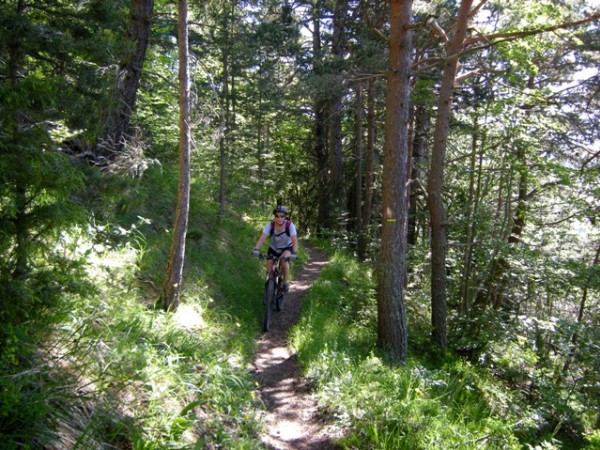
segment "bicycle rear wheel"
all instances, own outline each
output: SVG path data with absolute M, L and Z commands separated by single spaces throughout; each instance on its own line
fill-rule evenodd
M 272 309 L 272 305 L 274 300 L 275 292 L 275 281 L 271 279 L 267 281 L 265 289 L 264 302 L 265 310 L 264 312 L 263 329 L 264 332 L 268 331 L 270 326 L 271 321 Z

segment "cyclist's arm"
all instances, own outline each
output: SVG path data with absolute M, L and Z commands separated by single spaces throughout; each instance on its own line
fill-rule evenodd
M 289 227 L 291 242 L 292 240 L 292 252 L 296 254 L 297 254 L 298 249 L 298 245 L 297 232 L 295 225 L 292 223 L 290 223 L 290 229 Z
M 269 236 L 268 234 L 262 233 L 261 234 L 254 247 L 256 249 L 260 249 L 260 248 L 264 243 Z

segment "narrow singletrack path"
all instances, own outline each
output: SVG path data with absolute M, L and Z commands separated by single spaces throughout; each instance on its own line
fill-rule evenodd
M 320 271 L 327 263 L 327 256 L 320 251 L 311 247 L 307 249 L 310 257 L 305 265 L 293 278 L 282 312 L 274 312 L 270 331 L 263 334 L 258 343 L 258 347 L 253 364 L 255 377 L 259 383 L 260 396 L 266 408 L 266 429 L 261 437 L 262 441 L 269 449 L 286 450 L 315 450 L 336 449 L 334 439 L 339 436 L 328 426 L 324 417 L 318 413 L 316 401 L 312 395 L 307 380 L 303 378 L 297 356 L 292 353 L 288 345 L 288 331 L 297 320 L 305 292 L 316 279 Z

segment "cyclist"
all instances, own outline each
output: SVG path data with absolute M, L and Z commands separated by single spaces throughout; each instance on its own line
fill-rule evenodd
M 297 259 L 297 250 L 298 246 L 296 226 L 287 219 L 288 213 L 288 209 L 280 205 L 273 210 L 274 220 L 265 225 L 260 236 L 255 245 L 253 251 L 253 256 L 258 257 L 260 248 L 270 236 L 270 241 L 268 255 L 271 255 L 283 258 L 290 257 L 293 259 Z M 285 294 L 289 289 L 288 279 L 289 267 L 288 261 L 282 261 L 283 290 Z M 267 273 L 271 274 L 273 260 L 267 258 Z

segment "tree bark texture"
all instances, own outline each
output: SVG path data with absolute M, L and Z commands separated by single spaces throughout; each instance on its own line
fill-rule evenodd
M 416 185 L 422 178 L 422 173 L 426 163 L 427 147 L 427 141 L 426 137 L 430 129 L 430 117 L 426 107 L 422 105 L 415 107 L 414 118 L 414 137 L 412 143 L 412 157 L 409 192 L 409 212 L 407 238 L 409 245 L 416 245 L 418 234 L 418 216 L 420 215 L 419 206 L 419 190 Z
M 412 1 L 391 0 L 391 28 L 390 32 L 385 125 L 383 179 L 383 204 L 381 256 L 378 286 L 378 344 L 391 358 L 403 362 L 407 356 L 407 324 L 403 285 L 405 269 L 407 205 L 408 123 L 412 41 L 409 26 L 411 18 Z
M 357 236 L 364 233 L 362 218 L 363 168 L 363 112 L 362 85 L 360 81 L 356 84 L 355 91 L 355 112 L 354 135 L 354 143 L 355 175 L 355 181 L 354 185 L 355 191 L 353 214 L 355 221 Z
M 584 317 L 589 288 L 592 282 L 592 278 L 596 268 L 599 264 L 600 260 L 600 245 L 597 245 L 596 252 L 593 261 L 589 269 L 589 274 L 586 278 L 584 285 L 576 322 L 579 326 L 582 322 Z M 569 372 L 570 365 L 575 356 L 577 349 L 578 332 L 576 330 L 571 337 L 571 349 L 564 363 L 562 373 L 563 374 Z
M 27 209 L 28 200 L 26 182 L 23 176 L 16 175 L 14 178 L 14 194 L 15 210 L 13 222 L 16 246 L 15 247 L 15 266 L 12 275 L 13 279 L 17 279 L 22 277 L 28 272 L 28 260 L 30 237 Z M 11 88 L 15 89 L 19 81 L 19 73 L 22 69 L 23 59 L 23 53 L 19 35 L 15 32 L 8 43 L 8 51 L 9 55 L 8 64 L 8 75 Z M 22 147 L 21 138 L 21 120 L 17 104 L 11 112 L 14 115 L 12 129 L 12 144 L 17 148 Z M 19 17 L 24 14 L 26 6 L 24 0 L 18 0 L 16 7 L 16 12 Z M 25 166 L 23 167 L 21 173 L 26 174 Z M 22 159 L 19 159 L 19 165 L 23 165 Z
M 314 145 L 312 151 L 317 164 L 318 194 L 318 216 L 316 232 L 318 236 L 322 235 L 323 231 L 330 227 L 329 175 L 327 146 L 326 103 L 323 97 L 323 94 L 317 93 L 314 100 Z M 313 6 L 312 17 L 313 28 L 312 35 L 313 59 L 312 63 L 313 67 L 313 71 L 315 75 L 320 75 L 322 71 L 322 49 L 320 23 L 320 1 Z
M 232 114 L 231 110 L 232 100 L 230 81 L 232 59 L 231 55 L 232 51 L 232 32 L 230 23 L 233 21 L 234 6 L 232 3 L 232 10 L 228 10 L 228 4 L 224 4 L 223 30 L 225 43 L 222 50 L 222 70 L 223 70 L 221 103 L 224 109 L 221 119 L 222 120 L 221 131 L 219 138 L 219 189 L 218 193 L 219 211 L 218 216 L 220 221 L 224 217 L 225 213 L 227 198 L 227 185 L 228 173 L 229 151 L 231 135 L 231 120 Z
M 527 150 L 524 143 L 520 142 L 515 142 L 514 156 L 515 158 L 515 164 L 511 171 L 511 181 L 514 175 L 518 176 L 517 185 L 517 203 L 514 209 L 514 214 L 511 218 L 512 208 L 508 208 L 507 220 L 512 223 L 507 239 L 510 249 L 520 243 L 522 234 L 526 224 L 529 197 L 528 192 L 529 181 L 529 176 L 527 156 Z M 502 256 L 495 261 L 494 268 L 488 287 L 488 303 L 491 303 L 496 310 L 506 306 L 506 297 L 505 293 L 507 284 L 507 274 L 510 270 L 510 263 L 508 258 Z M 534 89 L 535 85 L 535 81 L 534 77 L 530 77 L 528 81 L 528 89 Z M 512 198 L 509 188 L 508 200 L 512 206 Z M 531 111 L 527 111 L 527 115 L 531 115 Z M 512 181 L 509 186 L 512 186 Z
M 448 45 L 438 103 L 438 110 L 435 127 L 428 184 L 428 207 L 430 216 L 431 238 L 431 287 L 432 321 L 432 340 L 442 349 L 447 348 L 447 310 L 446 299 L 447 295 L 446 278 L 446 264 L 447 228 L 444 205 L 442 195 L 445 166 L 445 156 L 454 86 L 457 71 L 459 55 L 462 50 L 467 28 L 472 0 L 462 0 L 457 17 L 455 34 Z
M 471 308 L 473 296 L 471 282 L 471 277 L 473 261 L 473 248 L 476 237 L 475 217 L 477 217 L 480 193 L 481 163 L 482 158 L 478 154 L 478 139 L 480 131 L 478 125 L 478 116 L 473 119 L 473 129 L 471 151 L 470 159 L 468 194 L 465 215 L 467 219 L 465 228 L 466 244 L 465 251 L 463 255 L 463 271 L 461 279 L 461 289 L 460 293 L 461 301 L 461 313 L 466 314 Z
M 189 53 L 187 15 L 187 0 L 178 0 L 178 30 L 179 52 L 179 105 L 180 109 L 179 126 L 180 130 L 179 157 L 179 179 L 178 194 L 173 235 L 166 275 L 166 280 L 162 296 L 163 309 L 175 311 L 178 307 L 182 281 L 185 253 L 185 243 L 188 225 L 190 189 L 190 150 L 191 136 L 189 122 L 190 115 L 189 86 Z
M 361 261 L 365 259 L 367 251 L 368 239 L 368 229 L 371 222 L 372 216 L 373 193 L 375 176 L 374 177 L 375 154 L 375 101 L 374 82 L 372 78 L 368 80 L 367 93 L 367 134 L 365 178 L 363 214 L 362 223 L 362 233 L 359 233 L 358 240 L 358 249 L 357 251 L 358 257 Z
M 150 35 L 152 22 L 153 0 L 131 0 L 130 13 L 125 34 L 125 45 L 126 51 L 119 64 L 117 76 L 117 103 L 115 107 L 109 114 L 104 138 L 108 141 L 109 145 L 104 145 L 100 151 L 105 157 L 113 158 L 123 151 L 126 137 L 132 115 L 135 109 L 139 84 L 141 79 L 144 61 Z
M 330 189 L 331 197 L 330 201 L 335 212 L 339 213 L 344 209 L 343 190 L 343 164 L 342 141 L 342 114 L 343 106 L 342 102 L 345 94 L 345 90 L 341 72 L 337 72 L 333 74 L 339 81 L 339 87 L 336 88 L 330 103 L 329 120 L 330 145 L 329 150 Z M 332 54 L 338 63 L 342 61 L 346 52 L 346 35 L 345 31 L 347 18 L 348 0 L 336 0 L 333 17 L 333 31 Z

